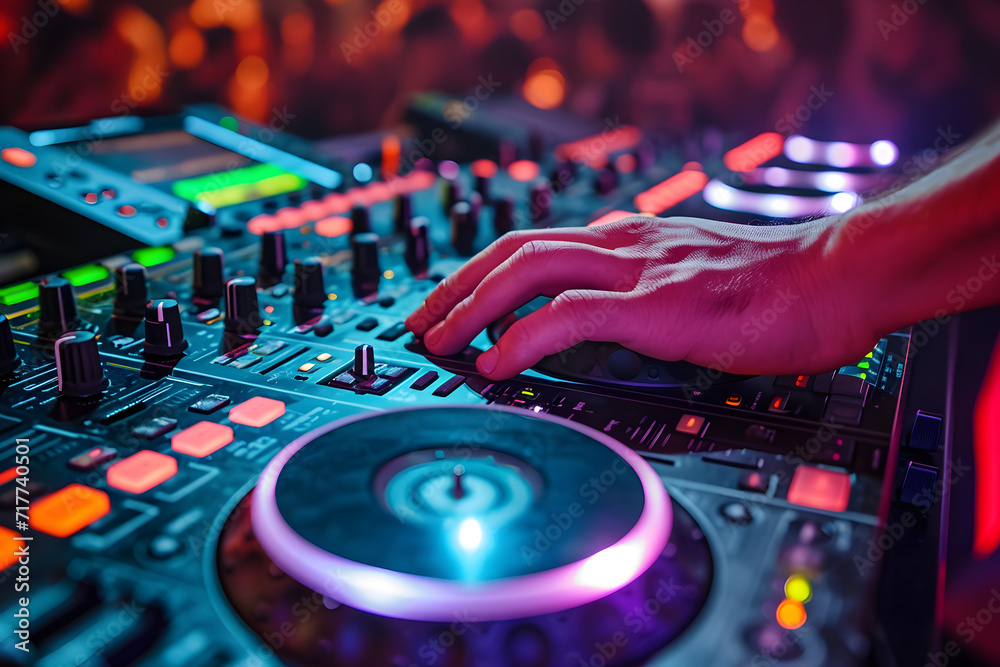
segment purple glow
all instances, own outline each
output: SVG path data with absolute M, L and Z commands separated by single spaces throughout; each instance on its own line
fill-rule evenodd
M 792 135 L 786 141 L 784 147 L 785 156 L 796 163 L 825 164 L 839 168 L 858 167 L 886 167 L 895 163 L 899 155 L 898 149 L 893 142 L 886 140 L 879 140 L 872 143 L 825 142 L 812 139 L 799 135 Z
M 555 612 L 589 603 L 625 586 L 642 573 L 659 557 L 669 538 L 673 517 L 668 495 L 657 473 L 638 454 L 605 434 L 572 422 L 543 414 L 534 416 L 581 432 L 607 446 L 624 459 L 637 473 L 645 494 L 645 504 L 637 523 L 618 542 L 586 559 L 530 575 L 473 584 L 395 572 L 345 559 L 319 548 L 294 532 L 281 516 L 275 502 L 275 485 L 282 469 L 295 453 L 321 434 L 370 416 L 364 413 L 328 424 L 293 441 L 276 455 L 261 474 L 253 496 L 251 517 L 254 531 L 263 549 L 279 568 L 314 591 L 354 608 L 384 616 L 414 620 L 453 621 L 455 609 L 475 609 L 479 620 L 502 620 Z M 502 410 L 523 416 L 522 410 L 494 405 L 476 405 L 466 409 Z
M 731 187 L 716 179 L 712 179 L 702 192 L 705 201 L 716 208 L 772 217 L 792 218 L 816 214 L 824 214 L 844 212 L 859 204 L 859 198 L 850 192 L 841 192 L 828 196 L 801 196 L 752 192 Z
M 460 170 L 459 166 L 456 162 L 449 160 L 444 160 L 438 166 L 439 173 L 442 177 L 450 180 L 458 177 Z

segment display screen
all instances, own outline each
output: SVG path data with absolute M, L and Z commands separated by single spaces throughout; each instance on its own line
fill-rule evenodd
M 115 171 L 129 175 L 136 182 L 150 185 L 192 202 L 205 202 L 217 208 L 298 190 L 308 185 L 304 178 L 268 163 L 259 162 L 194 136 L 182 130 L 110 138 L 88 143 L 89 159 Z M 73 152 L 79 144 L 69 144 L 66 149 Z

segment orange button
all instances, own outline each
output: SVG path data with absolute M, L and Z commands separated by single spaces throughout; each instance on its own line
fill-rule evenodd
M 234 435 L 231 427 L 208 421 L 202 421 L 173 435 L 171 439 L 171 446 L 174 451 L 201 458 L 211 454 L 233 441 Z
M 9 147 L 0 151 L 0 158 L 9 163 L 15 166 L 25 168 L 34 166 L 37 162 L 37 157 L 29 151 L 18 147 Z
M 229 413 L 229 419 L 234 423 L 257 427 L 261 427 L 267 425 L 285 413 L 285 403 L 281 401 L 262 397 L 254 397 L 232 408 Z
M 12 480 L 17 476 L 16 467 L 12 467 L 0 473 L 0 486 Z
M 806 611 L 802 603 L 791 599 L 784 599 L 778 606 L 776 612 L 776 620 L 781 627 L 790 630 L 798 629 L 804 625 L 807 619 Z
M 538 163 L 528 160 L 519 160 L 512 163 L 508 166 L 508 172 L 512 179 L 522 182 L 530 181 L 538 177 L 540 169 Z
M 32 528 L 57 537 L 66 537 L 73 534 L 109 513 L 110 509 L 109 497 L 105 492 L 79 484 L 73 483 L 44 497 L 32 504 L 29 510 L 29 520 Z
M 790 503 L 819 509 L 839 512 L 845 510 L 848 505 L 851 487 L 850 475 L 844 472 L 823 469 L 804 465 L 799 465 L 795 471 L 788 492 L 787 498 Z
M 107 482 L 111 487 L 137 494 L 142 493 L 156 486 L 175 475 L 178 470 L 177 461 L 173 457 L 150 450 L 143 450 L 109 467 L 107 474 Z
M 0 525 L 0 571 L 17 562 L 18 558 L 16 554 L 22 544 L 14 539 L 21 535 Z
M 703 417 L 686 414 L 682 416 L 677 425 L 676 430 L 680 432 L 693 435 L 697 435 L 701 432 L 703 424 L 705 423 L 705 418 Z
M 324 237 L 335 237 L 349 233 L 352 229 L 353 224 L 350 218 L 339 216 L 333 216 L 322 219 L 316 222 L 314 226 L 315 233 Z

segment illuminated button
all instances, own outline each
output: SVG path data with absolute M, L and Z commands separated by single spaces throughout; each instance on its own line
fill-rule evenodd
M 57 537 L 66 537 L 79 531 L 109 513 L 110 509 L 110 501 L 108 495 L 102 491 L 75 483 L 67 486 L 32 503 L 29 512 L 29 518 L 32 528 Z
M 328 362 L 333 356 L 329 353 L 325 353 L 325 352 L 320 354 L 315 357 L 316 361 L 323 362 Z
M 795 386 L 801 388 L 806 388 L 808 384 L 809 379 L 809 375 L 797 375 L 795 381 Z
M 726 400 L 726 404 L 732 406 L 739 406 L 742 401 L 742 395 L 735 393 L 731 393 Z
M 279 400 L 262 397 L 254 397 L 231 409 L 229 413 L 229 419 L 235 423 L 257 427 L 261 427 L 270 423 L 285 413 L 285 403 Z
M 21 537 L 18 533 L 0 526 L 0 570 L 5 569 L 18 561 L 17 553 L 22 545 L 22 543 L 15 539 Z
M 89 471 L 104 463 L 113 459 L 117 456 L 117 450 L 109 447 L 98 446 L 90 449 L 76 456 L 69 460 L 68 465 L 71 468 L 82 471 Z
M 805 603 L 811 601 L 811 586 L 808 580 L 800 575 L 792 575 L 786 581 L 784 587 L 784 591 L 786 598 L 798 602 Z
M 116 198 L 116 191 L 110 188 L 106 188 L 101 191 L 102 197 L 106 200 L 110 200 Z
M 352 230 L 353 224 L 351 219 L 341 216 L 333 216 L 317 221 L 314 225 L 315 233 L 320 236 L 329 238 L 341 236 L 348 233 Z
M 685 414 L 681 418 L 676 427 L 676 430 L 680 432 L 693 435 L 697 435 L 700 433 L 705 422 L 705 418 L 703 417 Z
M 528 160 L 519 160 L 512 163 L 508 166 L 508 172 L 512 179 L 522 182 L 528 182 L 538 177 L 539 173 L 539 167 L 538 163 Z
M 819 509 L 839 512 L 846 509 L 849 501 L 851 486 L 850 474 L 844 472 L 823 469 L 804 465 L 799 465 L 795 471 L 788 492 L 787 498 L 790 503 Z
M 149 490 L 177 474 L 178 470 L 177 461 L 173 457 L 150 450 L 143 450 L 111 466 L 107 472 L 107 482 L 111 487 L 128 492 L 138 494 Z
M 37 159 L 35 155 L 29 151 L 18 147 L 9 147 L 0 151 L 0 158 L 12 165 L 23 168 L 28 168 L 37 164 Z
M 311 362 L 308 362 L 303 364 L 297 369 L 299 372 L 308 373 L 313 371 L 315 367 L 315 364 Z
M 785 412 L 789 397 L 789 393 L 777 394 L 772 398 L 768 406 L 768 410 L 772 412 Z
M 776 613 L 776 620 L 781 627 L 791 631 L 800 628 L 806 622 L 807 616 L 805 609 L 801 602 L 790 599 L 784 599 L 778 606 Z
M 83 200 L 88 204 L 96 204 L 98 201 L 98 194 L 94 192 L 87 192 L 83 194 Z
M 124 217 L 132 217 L 137 213 L 136 208 L 130 205 L 122 205 L 118 210 L 118 214 Z
M 209 455 L 217 451 L 233 441 L 234 435 L 231 427 L 208 421 L 202 421 L 173 435 L 171 439 L 171 448 L 177 452 L 201 458 Z

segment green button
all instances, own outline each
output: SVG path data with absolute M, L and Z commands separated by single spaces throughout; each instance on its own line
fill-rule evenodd
M 146 267 L 149 267 L 161 264 L 171 260 L 176 256 L 175 250 L 167 245 L 162 247 L 156 247 L 144 248 L 137 250 L 133 253 L 132 258 L 138 263 Z
M 87 285 L 107 279 L 110 275 L 109 270 L 102 265 L 96 264 L 88 264 L 64 271 L 62 276 L 68 280 L 73 286 L 77 287 Z
M 0 290 L 0 305 L 13 305 L 28 301 L 38 296 L 39 288 L 37 283 L 29 281 L 5 287 Z

